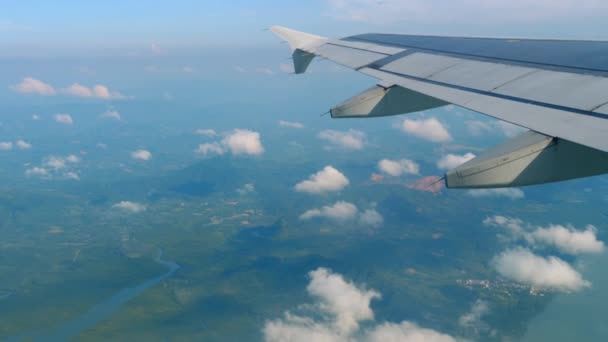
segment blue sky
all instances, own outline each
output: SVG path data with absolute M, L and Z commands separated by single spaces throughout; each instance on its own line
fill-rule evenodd
M 87 47 L 117 47 L 156 44 L 191 46 L 246 46 L 275 43 L 271 37 L 260 30 L 273 24 L 280 24 L 329 36 L 339 36 L 370 31 L 385 31 L 411 33 L 454 34 L 485 36 L 522 36 L 607 39 L 604 20 L 608 12 L 608 2 L 601 0 L 539 0 L 535 1 L 517 0 L 424 0 L 372 0 L 246 1 L 242 0 L 222 1 L 211 0 L 201 1 L 189 0 L 165 1 L 158 0 L 138 1 L 132 0 L 80 1 L 4 0 L 0 13 L 0 45 L 17 49 L 34 47 L 40 49 Z

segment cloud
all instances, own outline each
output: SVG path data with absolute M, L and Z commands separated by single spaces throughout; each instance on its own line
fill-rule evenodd
M 46 96 L 52 96 L 61 94 L 78 97 L 106 99 L 126 99 L 128 97 L 116 91 L 111 91 L 107 86 L 99 84 L 95 85 L 91 88 L 85 86 L 78 83 L 74 83 L 68 87 L 57 90 L 51 85 L 40 80 L 29 77 L 25 77 L 19 84 L 9 87 L 13 90 L 20 93 L 29 94 L 36 94 Z
M 13 149 L 13 143 L 11 142 L 0 142 L 0 151 L 8 151 Z
M 44 159 L 43 164 L 45 166 L 48 168 L 52 169 L 57 170 L 63 169 L 67 167 L 65 159 L 61 157 L 55 156 L 49 156 Z
M 309 220 L 315 218 L 325 218 L 337 221 L 345 221 L 354 219 L 358 213 L 358 209 L 354 204 L 344 201 L 340 201 L 331 206 L 325 206 L 320 209 L 314 209 L 307 211 L 300 216 L 300 220 Z
M 45 177 L 43 176 L 48 176 L 49 174 L 48 170 L 45 169 L 40 167 L 33 167 L 26 170 L 25 173 L 28 176 L 40 176 Z
M 483 223 L 487 226 L 497 227 L 506 229 L 512 239 L 518 239 L 526 241 L 529 245 L 535 247 L 552 246 L 564 253 L 573 255 L 602 253 L 605 248 L 605 244 L 597 238 L 597 228 L 589 224 L 584 230 L 578 230 L 572 226 L 555 225 L 553 224 L 546 227 L 536 226 L 526 223 L 519 219 L 501 216 L 493 216 L 485 219 Z
M 124 99 L 128 98 L 128 97 L 116 91 L 112 91 L 106 86 L 98 84 L 93 86 L 91 89 L 78 83 L 75 83 L 70 86 L 66 88 L 61 89 L 61 93 L 77 97 L 93 98 L 104 99 Z
M 473 159 L 477 156 L 472 153 L 467 153 L 464 155 L 449 154 L 442 157 L 437 163 L 437 168 L 445 170 L 452 170 Z
M 100 117 L 106 119 L 113 119 L 119 121 L 121 120 L 121 116 L 119 112 L 115 110 L 109 110 L 103 113 L 102 113 Z
M 39 80 L 30 77 L 26 77 L 18 84 L 10 87 L 11 89 L 20 93 L 29 94 L 35 94 L 47 96 L 56 95 L 56 90 L 52 86 Z
M 479 136 L 489 134 L 495 134 L 497 130 L 501 133 L 507 137 L 513 137 L 522 133 L 526 130 L 522 127 L 503 121 L 497 120 L 490 123 L 479 121 L 467 121 L 466 123 L 467 129 L 470 134 L 474 136 Z
M 293 64 L 285 63 L 281 63 L 279 67 L 279 70 L 285 73 L 294 73 L 294 69 Z
M 500 188 L 498 189 L 477 189 L 468 191 L 468 194 L 473 197 L 505 197 L 513 200 L 517 199 L 521 199 L 525 197 L 525 193 L 521 189 L 513 188 Z
M 588 281 L 584 280 L 580 274 L 566 262 L 556 257 L 544 257 L 538 256 L 526 249 L 520 248 L 516 248 L 504 252 L 493 259 L 492 263 L 497 271 L 503 276 L 519 283 L 529 285 L 540 289 L 564 292 L 570 292 L 579 291 L 591 285 Z
M 255 70 L 256 74 L 257 73 L 263 74 L 270 75 L 274 74 L 274 71 L 269 67 L 257 67 Z
M 32 120 L 37 121 L 41 119 L 39 115 L 34 114 L 33 116 L 32 114 Z
M 317 173 L 310 176 L 309 179 L 299 183 L 295 186 L 295 190 L 299 192 L 304 192 L 312 194 L 320 194 L 330 192 L 335 192 L 340 191 L 350 184 L 349 180 L 338 170 L 331 166 L 326 166 L 325 168 Z
M 216 142 L 212 143 L 208 143 L 200 144 L 196 150 L 194 151 L 199 154 L 205 155 L 205 156 L 214 154 L 219 155 L 221 155 L 225 153 L 224 149 L 219 143 Z
M 250 155 L 261 155 L 264 151 L 263 145 L 262 145 L 259 133 L 254 131 L 243 129 L 236 129 L 230 133 L 222 139 L 222 144 L 234 154 L 237 155 L 243 154 Z
M 378 164 L 378 169 L 386 174 L 394 177 L 398 177 L 404 174 L 413 175 L 418 175 L 420 172 L 420 166 L 412 160 L 406 159 L 396 160 L 382 159 Z
M 310 281 L 307 287 L 307 292 L 315 301 L 313 305 L 305 305 L 299 307 L 308 309 L 307 315 L 299 315 L 286 312 L 282 319 L 266 321 L 263 330 L 265 342 L 282 342 L 286 341 L 299 342 L 317 341 L 330 342 L 382 342 L 386 341 L 437 342 L 455 342 L 456 340 L 448 335 L 442 334 L 433 330 L 422 328 L 413 323 L 405 321 L 397 324 L 387 322 L 375 324 L 375 316 L 370 302 L 381 298 L 381 294 L 373 289 L 367 289 L 344 279 L 342 275 L 334 273 L 323 267 L 309 273 Z M 360 327 L 362 322 L 368 322 L 365 329 Z
M 132 158 L 138 160 L 147 161 L 151 159 L 152 157 L 152 153 L 146 150 L 141 149 L 132 152 L 131 155 Z
M 296 122 L 292 122 L 281 120 L 279 122 L 279 126 L 282 127 L 295 128 L 299 129 L 304 128 L 304 125 L 302 123 Z
M 154 42 L 150 44 L 150 50 L 154 55 L 161 56 L 165 55 L 169 52 L 167 50 L 161 47 L 158 43 Z
M 17 140 L 15 144 L 20 150 L 26 150 L 31 148 L 32 147 L 31 143 L 27 142 L 23 140 Z
M 237 191 L 240 195 L 244 195 L 255 192 L 255 185 L 252 183 L 247 183 L 249 184 L 245 184 L 242 188 L 237 189 Z
M 71 171 L 64 174 L 65 178 L 72 180 L 80 180 L 80 176 L 75 172 Z
M 524 132 L 525 128 L 503 121 L 498 121 L 497 120 L 496 125 L 506 137 L 514 137 Z
M 192 67 L 188 66 L 183 66 L 181 69 L 182 72 L 187 73 L 194 73 L 194 69 Z
M 62 124 L 71 125 L 73 124 L 73 120 L 70 114 L 56 114 L 54 117 L 55 121 Z
M 495 130 L 493 126 L 487 123 L 480 121 L 475 121 L 467 121 L 465 124 L 469 133 L 470 134 L 474 136 L 480 136 L 486 134 L 492 133 Z
M 325 140 L 338 147 L 349 150 L 361 150 L 365 145 L 365 140 L 366 136 L 363 132 L 356 130 L 351 129 L 348 131 L 344 132 L 332 130 L 325 130 L 319 133 L 318 137 L 323 140 Z
M 353 204 L 345 201 L 339 201 L 330 206 L 325 206 L 319 209 L 308 210 L 300 216 L 300 220 L 309 220 L 319 218 L 327 219 L 339 222 L 353 221 L 357 220 L 358 224 L 362 226 L 377 228 L 381 227 L 384 222 L 383 216 L 374 208 L 367 209 L 362 212 Z
M 195 132 L 195 134 L 204 136 L 213 137 L 217 136 L 217 132 L 215 130 L 211 129 L 197 129 Z
M 403 120 L 400 128 L 404 132 L 415 136 L 422 139 L 437 143 L 443 143 L 451 141 L 452 138 L 446 127 L 439 121 L 435 118 L 430 118 L 428 119 L 415 120 L 407 119 Z
M 127 201 L 122 201 L 120 202 L 115 204 L 111 207 L 118 209 L 128 212 L 135 213 L 139 213 L 145 211 L 146 211 L 147 207 L 146 205 L 135 202 Z
M 601 0 L 544 0 L 532 2 L 525 0 L 494 0 L 481 3 L 477 0 L 466 0 L 455 2 L 447 2 L 439 0 L 385 0 L 381 1 L 371 0 L 327 0 L 328 8 L 325 14 L 343 20 L 384 25 L 404 23 L 431 24 L 439 22 L 446 23 L 466 23 L 466 18 L 473 18 L 486 24 L 507 23 L 516 23 L 545 21 L 576 17 L 580 19 L 592 17 L 602 17 L 608 15 L 608 4 Z
M 362 225 L 370 226 L 376 228 L 378 228 L 383 225 L 384 221 L 383 217 L 377 210 L 372 208 L 373 209 L 368 209 L 362 212 L 359 217 L 359 220 Z
M 477 327 L 480 323 L 483 316 L 487 315 L 490 311 L 489 302 L 481 300 L 476 301 L 471 310 L 460 317 L 458 322 L 460 326 L 465 327 Z

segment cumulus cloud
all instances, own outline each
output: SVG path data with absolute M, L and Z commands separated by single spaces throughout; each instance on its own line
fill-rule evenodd
M 15 143 L 18 149 L 22 150 L 26 150 L 31 148 L 32 147 L 31 143 L 27 142 L 23 140 L 17 140 Z
M 152 153 L 147 150 L 140 149 L 132 152 L 131 155 L 132 158 L 138 160 L 147 161 L 151 159 L 152 157 Z
M 358 212 L 357 208 L 354 204 L 344 201 L 340 201 L 331 206 L 325 206 L 320 209 L 314 209 L 307 211 L 300 216 L 300 220 L 309 220 L 315 218 L 325 218 L 337 221 L 342 221 L 351 220 L 355 218 Z
M 379 228 L 384 222 L 383 216 L 374 208 L 367 209 L 361 212 L 359 210 L 354 204 L 343 201 L 339 201 L 330 206 L 325 206 L 321 208 L 309 210 L 299 216 L 301 220 L 309 220 L 317 218 L 327 219 L 343 223 L 348 221 L 351 222 L 356 222 L 362 226 L 367 227 Z
M 366 136 L 363 132 L 356 130 L 351 129 L 345 132 L 333 130 L 325 130 L 319 133 L 318 137 L 323 140 L 325 140 L 337 147 L 349 150 L 361 150 L 365 145 L 365 140 Z
M 304 192 L 314 194 L 319 194 L 340 191 L 349 185 L 350 181 L 346 177 L 346 176 L 332 166 L 326 166 L 324 169 L 310 176 L 309 179 L 299 183 L 295 186 L 295 190 L 299 192 Z
M 422 139 L 437 143 L 443 143 L 451 141 L 452 137 L 446 127 L 439 121 L 435 118 L 430 118 L 428 119 L 413 120 L 409 119 L 403 120 L 400 129 L 404 132 L 415 136 Z
M 565 226 L 552 224 L 546 227 L 536 226 L 526 223 L 519 219 L 502 216 L 493 216 L 485 219 L 484 224 L 488 226 L 503 228 L 507 231 L 512 239 L 524 240 L 530 245 L 534 247 L 552 246 L 564 253 L 573 255 L 602 253 L 605 248 L 605 244 L 597 238 L 597 228 L 589 224 L 584 230 L 579 230 L 572 226 Z
M 521 248 L 516 248 L 504 252 L 494 258 L 492 262 L 496 270 L 503 276 L 519 283 L 529 285 L 539 289 L 551 290 L 565 292 L 570 292 L 579 291 L 591 285 L 589 282 L 583 279 L 582 275 L 566 262 L 556 257 L 544 257 L 533 254 L 531 251 Z
M 127 201 L 122 201 L 120 202 L 115 204 L 111 207 L 118 209 L 128 212 L 133 213 L 139 213 L 145 211 L 147 208 L 147 206 L 143 204 L 135 202 Z
M 71 125 L 73 124 L 73 120 L 70 114 L 56 114 L 54 117 L 55 121 L 62 124 Z
M 80 176 L 75 172 L 71 171 L 70 172 L 66 172 L 64 175 L 66 179 L 75 180 L 80 180 Z
M 126 99 L 127 97 L 119 92 L 110 90 L 106 85 L 97 84 L 90 88 L 78 83 L 74 83 L 68 87 L 57 90 L 51 85 L 40 80 L 29 77 L 25 77 L 19 84 L 10 87 L 11 89 L 20 93 L 28 94 L 34 94 L 48 96 L 62 94 L 70 96 L 90 98 L 107 99 Z
M 480 21 L 494 24 L 498 22 L 509 23 L 536 22 L 546 20 L 554 20 L 566 17 L 579 17 L 579 19 L 593 17 L 601 17 L 608 14 L 608 4 L 601 0 L 547 0 L 531 2 L 526 0 L 495 0 L 483 2 L 482 6 L 478 0 L 466 0 L 455 2 L 448 2 L 437 0 L 385 0 L 381 1 L 369 0 L 327 0 L 328 7 L 326 14 L 344 20 L 370 23 L 383 25 L 410 22 L 425 24 L 440 22 L 462 22 L 469 18 L 475 18 Z
M 213 143 L 208 143 L 200 144 L 196 150 L 195 152 L 206 156 L 209 155 L 215 155 L 213 154 L 220 155 L 225 153 L 224 149 L 219 143 L 215 142 Z
M 39 167 L 33 167 L 26 170 L 25 173 L 28 176 L 40 176 L 42 177 L 47 176 L 49 175 L 49 171 L 43 168 Z
M 259 133 L 254 131 L 243 129 L 236 129 L 230 133 L 222 139 L 222 144 L 233 154 L 238 155 L 242 154 L 249 155 L 258 155 L 263 154 L 264 150 Z
M 477 156 L 472 153 L 467 153 L 463 155 L 449 154 L 442 157 L 437 163 L 437 168 L 445 170 L 450 170 L 454 169 L 467 162 L 475 158 Z
M 43 164 L 45 166 L 52 169 L 58 170 L 63 169 L 67 167 L 65 158 L 56 156 L 49 156 L 44 159 Z
M 372 208 L 373 209 L 368 209 L 362 212 L 359 217 L 359 220 L 362 225 L 369 226 L 376 228 L 377 228 L 383 225 L 384 221 L 383 217 L 376 209 Z
M 468 194 L 473 197 L 505 197 L 513 200 L 517 199 L 521 199 L 525 197 L 525 193 L 521 189 L 513 188 L 499 188 L 497 189 L 477 189 L 468 191 Z
M 54 95 L 57 93 L 54 87 L 44 82 L 34 78 L 30 77 L 26 77 L 19 84 L 9 87 L 12 89 L 20 93 L 29 94 L 35 94 L 47 96 Z
M 211 129 L 197 129 L 195 132 L 195 134 L 209 137 L 213 137 L 217 136 L 217 132 L 215 130 Z
M 0 151 L 9 151 L 13 149 L 13 143 L 11 142 L 0 142 Z
M 313 305 L 301 306 L 313 310 L 305 315 L 298 315 L 287 312 L 282 319 L 271 320 L 266 322 L 263 329 L 264 338 L 266 342 L 282 342 L 286 341 L 299 342 L 317 341 L 332 342 L 376 342 L 393 341 L 456 342 L 454 338 L 433 330 L 422 328 L 413 323 L 404 321 L 398 324 L 386 322 L 375 324 L 375 317 L 371 305 L 371 300 L 381 299 L 381 294 L 377 291 L 360 286 L 344 279 L 342 275 L 334 273 L 323 267 L 309 273 L 310 281 L 307 288 L 307 292 L 315 301 Z M 360 328 L 362 322 L 370 322 L 365 329 Z
M 115 110 L 109 110 L 103 113 L 102 113 L 100 117 L 106 119 L 113 119 L 119 121 L 121 120 L 121 116 L 119 112 Z
M 240 195 L 244 195 L 255 192 L 255 185 L 252 183 L 247 183 L 249 184 L 245 184 L 242 188 L 237 189 L 237 191 Z
M 284 127 L 302 129 L 300 128 L 304 128 L 304 126 L 302 123 L 298 122 L 292 122 L 281 120 L 279 122 L 279 126 Z
M 418 175 L 420 172 L 420 166 L 412 160 L 406 159 L 396 160 L 382 159 L 378 164 L 378 169 L 384 173 L 394 177 L 398 177 L 404 174 L 413 175 Z

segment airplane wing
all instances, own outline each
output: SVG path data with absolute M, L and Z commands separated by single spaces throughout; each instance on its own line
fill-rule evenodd
M 271 30 L 291 45 L 295 73 L 304 73 L 316 56 L 333 61 L 379 80 L 376 86 L 331 109 L 332 118 L 374 117 L 410 113 L 452 104 L 527 128 L 528 132 L 484 153 L 447 174 L 446 185 L 453 188 L 493 188 L 531 185 L 591 176 L 608 172 L 608 42 L 593 41 L 510 39 L 421 36 L 385 34 L 363 34 L 340 39 L 329 39 L 274 25 Z

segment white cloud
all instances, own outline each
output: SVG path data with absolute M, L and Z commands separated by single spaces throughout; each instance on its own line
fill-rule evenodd
M 215 130 L 211 129 L 197 129 L 195 132 L 195 134 L 204 136 L 213 137 L 217 136 L 217 132 Z
M 224 149 L 219 143 L 216 142 L 212 143 L 208 143 L 200 144 L 196 150 L 195 152 L 206 156 L 214 154 L 221 155 L 225 153 Z
M 34 114 L 33 116 L 32 114 L 32 120 L 37 121 L 41 119 L 42 118 L 38 115 Z
M 255 185 L 252 183 L 247 183 L 249 184 L 245 184 L 242 188 L 237 189 L 237 191 L 240 195 L 244 195 L 255 192 Z
M 503 121 L 498 121 L 497 120 L 496 125 L 506 137 L 514 137 L 524 132 L 525 130 L 523 127 L 519 126 Z
M 389 175 L 394 177 L 398 177 L 404 174 L 413 175 L 418 175 L 420 172 L 420 166 L 412 160 L 406 159 L 396 160 L 382 159 L 378 164 L 378 169 L 383 172 Z
M 263 145 L 262 145 L 259 133 L 254 131 L 242 129 L 236 129 L 222 139 L 222 144 L 234 154 L 237 155 L 243 154 L 250 155 L 261 155 L 264 151 Z
M 263 74 L 270 75 L 274 74 L 274 71 L 269 67 L 257 67 L 255 70 L 256 74 L 257 73 Z
M 45 169 L 40 167 L 32 167 L 34 168 L 27 169 L 24 173 L 28 176 L 46 176 L 49 174 L 48 170 Z
M 485 122 L 479 121 L 473 120 L 475 121 L 467 121 L 465 124 L 469 133 L 474 136 L 480 136 L 486 134 L 488 134 L 494 132 L 494 128 L 492 125 Z
M 480 324 L 483 317 L 488 314 L 490 310 L 489 303 L 483 300 L 479 300 L 472 306 L 471 310 L 460 317 L 458 322 L 460 326 L 465 327 L 476 327 Z
M 375 324 L 374 312 L 371 307 L 371 301 L 382 297 L 377 291 L 360 286 L 344 279 L 342 275 L 334 273 L 324 268 L 320 268 L 309 273 L 310 279 L 307 291 L 316 302 L 312 305 L 305 305 L 300 307 L 313 311 L 305 315 L 297 315 L 286 312 L 284 318 L 266 322 L 263 331 L 265 342 L 306 342 L 310 341 L 319 342 L 383 342 L 387 341 L 420 342 L 456 342 L 454 338 L 429 329 L 422 328 L 413 323 L 404 321 L 399 324 L 387 323 L 389 322 Z M 360 328 L 362 322 L 369 322 L 364 329 Z
M 18 148 L 22 150 L 30 149 L 32 147 L 31 143 L 27 142 L 23 140 L 17 140 L 15 144 L 17 147 Z
M 477 189 L 468 191 L 468 194 L 473 197 L 504 197 L 515 200 L 516 199 L 521 199 L 525 197 L 525 193 L 521 189 L 513 188 L 499 188 L 497 189 Z
M 54 117 L 55 121 L 62 124 L 71 125 L 73 124 L 73 120 L 70 114 L 56 114 Z
M 160 56 L 165 55 L 168 53 L 166 49 L 162 48 L 158 43 L 154 42 L 150 44 L 150 51 L 155 55 Z
M 325 168 L 317 173 L 310 176 L 309 179 L 299 183 L 295 186 L 295 190 L 299 192 L 305 192 L 313 194 L 320 194 L 330 192 L 335 192 L 340 191 L 350 184 L 349 180 L 339 171 L 331 166 L 326 166 Z
M 50 85 L 39 80 L 30 77 L 26 77 L 19 84 L 9 87 L 12 89 L 20 93 L 26 93 L 42 95 L 46 96 L 55 95 L 56 93 L 55 89 Z
M 376 228 L 380 227 L 384 223 L 384 219 L 382 215 L 375 209 L 371 208 L 373 209 L 368 209 L 362 212 L 359 217 L 359 220 L 362 225 L 369 226 Z
M 284 127 L 302 129 L 300 128 L 304 128 L 304 126 L 302 123 L 296 122 L 292 122 L 281 120 L 279 122 L 279 126 Z
M 330 130 L 325 130 L 319 133 L 318 137 L 323 140 L 327 141 L 338 147 L 343 148 L 349 150 L 361 150 L 365 145 L 365 140 L 366 136 L 363 132 L 356 130 L 351 129 L 345 132 Z
M 605 244 L 597 238 L 597 228 L 589 224 L 584 230 L 578 230 L 572 226 L 555 225 L 553 224 L 546 227 L 536 226 L 526 223 L 519 219 L 501 216 L 493 216 L 485 219 L 484 224 L 488 226 L 499 227 L 507 230 L 510 234 L 510 238 L 523 240 L 533 247 L 552 246 L 564 253 L 575 255 L 584 254 L 593 254 L 602 253 L 605 248 Z
M 74 180 L 80 180 L 80 178 L 78 174 L 75 172 L 71 171 L 64 174 L 67 179 Z
M 294 69 L 293 64 L 283 63 L 279 66 L 280 71 L 284 72 L 285 73 L 294 73 Z
M 608 4 L 601 0 L 543 0 L 532 2 L 525 0 L 492 0 L 481 3 L 477 0 L 464 0 L 456 2 L 447 2 L 439 0 L 385 0 L 381 1 L 371 0 L 326 0 L 329 6 L 326 14 L 344 20 L 373 23 L 382 25 L 404 23 L 431 24 L 439 22 L 446 23 L 461 23 L 468 18 L 473 18 L 484 23 L 512 23 L 533 22 L 576 17 L 580 19 L 592 17 L 602 17 L 608 15 Z
M 109 110 L 101 114 L 101 118 L 108 119 L 113 119 L 119 121 L 121 120 L 121 115 L 118 111 L 114 110 Z
M 13 143 L 11 142 L 0 142 L 0 151 L 8 151 L 13 149 Z
M 566 227 L 558 225 L 552 225 L 545 228 L 538 228 L 526 237 L 537 243 L 541 243 L 554 246 L 563 252 L 575 255 L 587 253 L 599 253 L 603 252 L 605 247 L 603 242 L 597 239 L 597 230 L 594 226 L 589 226 L 583 231 L 579 231 L 575 230 L 571 227 Z
M 68 87 L 60 90 L 64 94 L 73 96 L 78 97 L 93 98 L 104 99 L 126 99 L 126 96 L 116 91 L 111 91 L 107 86 L 98 84 L 93 86 L 91 89 L 78 83 L 74 83 Z
M 467 153 L 464 155 L 449 154 L 442 157 L 437 163 L 437 168 L 445 170 L 450 170 L 454 169 L 467 162 L 475 158 L 477 156 L 471 153 Z
M 146 205 L 135 202 L 127 201 L 122 201 L 118 203 L 113 205 L 112 207 L 115 208 L 125 211 L 133 213 L 137 213 L 145 211 L 148 207 Z
M 319 209 L 314 209 L 307 211 L 300 216 L 300 220 L 309 220 L 315 218 L 325 218 L 337 221 L 345 221 L 354 219 L 357 215 L 358 211 L 357 207 L 353 204 L 348 202 L 340 201 L 331 206 L 325 206 Z
M 185 66 L 181 68 L 182 72 L 187 73 L 194 73 L 194 69 L 192 67 L 188 66 Z
M 439 143 L 449 142 L 453 139 L 446 127 L 439 121 L 435 118 L 431 118 L 427 119 L 414 120 L 408 119 L 404 119 L 400 128 L 404 132 L 429 141 Z
M 479 121 L 467 121 L 466 123 L 467 129 L 470 134 L 474 136 L 479 136 L 487 134 L 495 134 L 497 130 L 501 133 L 507 137 L 513 137 L 522 133 L 526 130 L 522 127 L 503 121 L 497 120 L 490 123 Z
M 138 160 L 147 161 L 151 159 L 152 157 L 152 153 L 146 150 L 141 149 L 132 152 L 131 155 L 132 158 Z
M 66 157 L 65 160 L 70 163 L 79 163 L 81 158 L 76 155 L 72 154 Z
M 498 272 L 503 276 L 514 281 L 541 289 L 568 292 L 578 291 L 591 285 L 589 282 L 583 279 L 582 275 L 573 268 L 566 262 L 556 257 L 544 257 L 538 256 L 526 249 L 520 248 L 508 250 L 493 259 L 492 263 Z
M 64 158 L 56 156 L 49 156 L 44 159 L 43 164 L 45 166 L 48 168 L 55 169 L 53 170 L 58 170 L 66 168 L 66 161 Z

